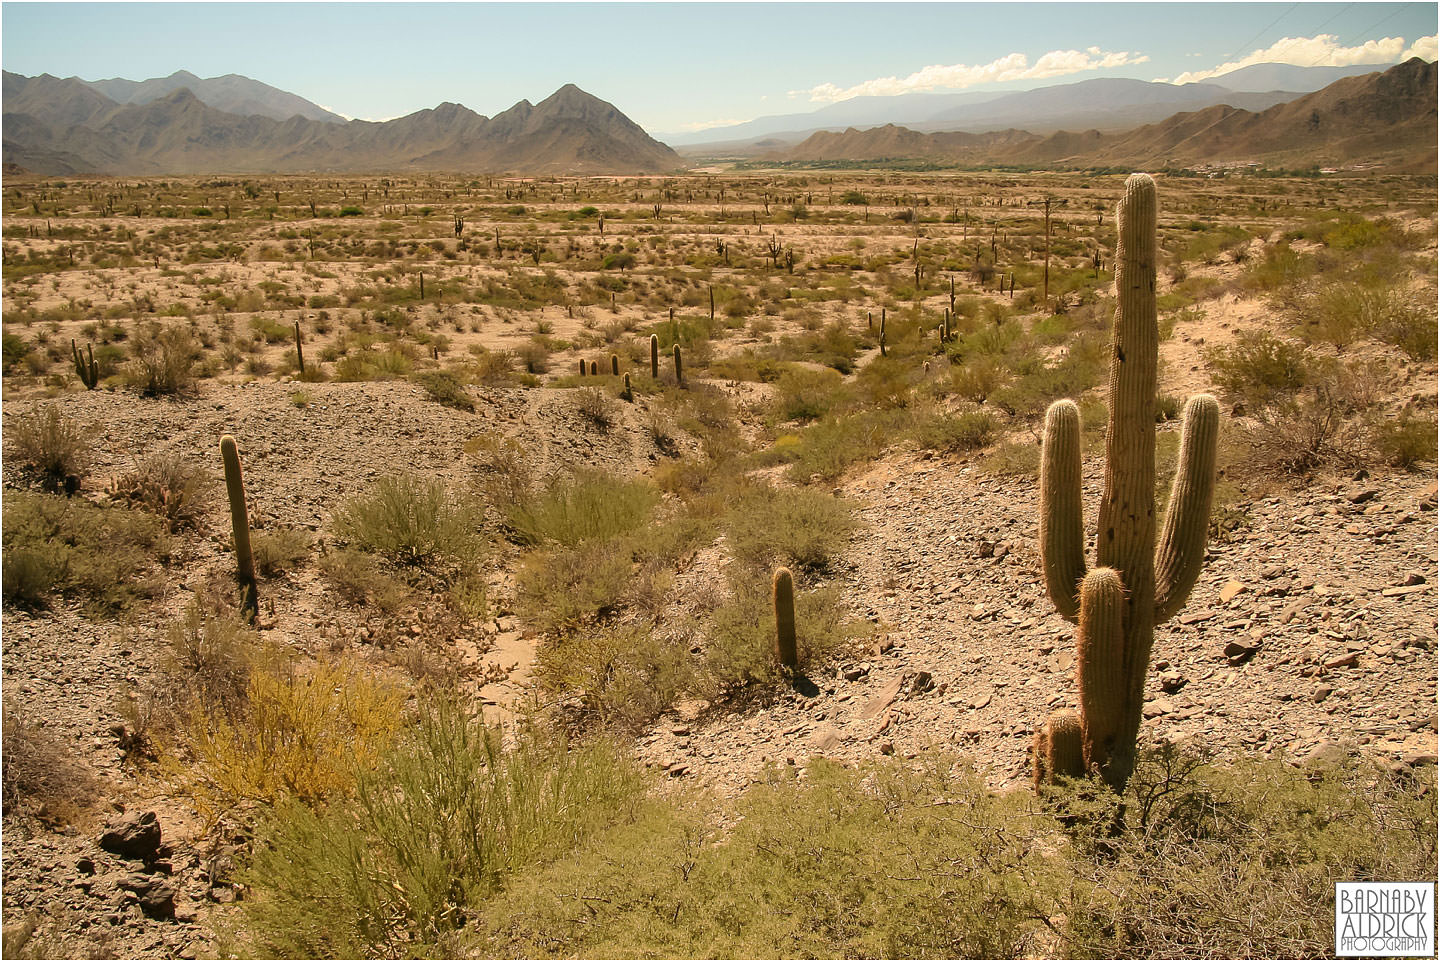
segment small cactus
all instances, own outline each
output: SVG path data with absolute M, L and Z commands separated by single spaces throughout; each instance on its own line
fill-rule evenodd
M 99 377 L 98 366 L 93 357 L 93 345 L 87 345 L 88 360 L 79 353 L 76 343 L 72 338 L 72 358 L 77 374 L 87 390 L 94 390 L 98 384 Z
M 593 376 L 598 376 L 598 361 L 590 361 L 590 371 L 589 373 Z
M 653 334 L 650 337 L 650 347 L 652 378 L 658 380 L 659 376 L 659 364 L 658 357 L 659 353 L 658 342 L 658 337 Z
M 233 537 L 237 560 L 237 575 L 240 587 L 240 608 L 242 616 L 250 623 L 254 623 L 258 615 L 258 594 L 249 534 L 248 515 L 241 466 L 236 442 L 232 435 L 224 435 L 221 440 L 221 450 L 228 498 L 231 510 Z
M 673 358 L 676 381 L 678 386 L 684 387 L 682 361 L 680 344 L 676 343 L 673 347 Z
M 619 367 L 619 360 L 618 355 L 612 353 L 610 360 L 611 362 L 612 375 L 618 376 L 620 372 Z
M 301 331 L 299 322 L 297 319 L 294 323 L 294 330 L 297 355 L 297 361 L 299 373 L 303 376 L 305 371 Z
M 1072 710 L 1062 709 L 1052 713 L 1045 725 L 1035 732 L 1032 747 L 1032 756 L 1034 784 L 1037 791 L 1044 785 L 1054 780 L 1055 776 L 1075 777 L 1083 774 L 1084 768 L 1082 753 L 1082 729 L 1080 716 Z
M 1080 692 L 1081 753 L 1037 759 L 1036 780 L 1097 770 L 1116 791 L 1122 790 L 1133 769 L 1155 627 L 1177 613 L 1197 580 L 1204 554 L 1214 482 L 1219 410 L 1215 398 L 1200 394 L 1187 401 L 1179 459 L 1168 511 L 1157 545 L 1154 503 L 1155 408 L 1158 344 L 1156 313 L 1156 207 L 1154 182 L 1148 175 L 1131 175 L 1117 211 L 1119 233 L 1115 279 L 1118 304 L 1114 318 L 1104 489 L 1099 512 L 1095 569 L 1087 568 L 1084 543 L 1079 412 L 1073 400 L 1056 401 L 1047 412 L 1042 447 L 1039 533 L 1043 573 L 1048 595 L 1061 617 L 1078 623 L 1076 668 Z M 1042 732 L 1056 725 L 1053 716 Z
M 783 667 L 793 669 L 798 665 L 795 625 L 793 576 L 787 568 L 781 567 L 774 572 L 772 584 L 772 600 L 776 625 L 774 655 L 777 663 Z
M 587 366 L 586 362 L 583 358 L 579 360 L 579 373 L 581 377 L 586 376 L 587 370 Z
M 630 375 L 627 372 L 624 376 L 624 388 L 622 394 L 622 398 L 628 402 L 633 402 L 634 397 L 631 385 Z

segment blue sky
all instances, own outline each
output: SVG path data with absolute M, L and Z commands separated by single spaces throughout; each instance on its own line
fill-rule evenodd
M 186 69 L 205 78 L 233 72 L 282 88 L 347 116 L 384 120 L 452 100 L 490 116 L 525 98 L 535 103 L 569 81 L 615 105 L 651 132 L 674 132 L 775 114 L 804 112 L 859 94 L 1010 90 L 1105 76 L 1198 81 L 1222 65 L 1277 60 L 1304 65 L 1396 62 L 1408 53 L 1435 59 L 1436 3 L 1145 3 L 794 3 L 525 3 L 521 4 L 327 3 L 4 3 L 0 10 L 3 69 L 22 74 L 143 80 Z

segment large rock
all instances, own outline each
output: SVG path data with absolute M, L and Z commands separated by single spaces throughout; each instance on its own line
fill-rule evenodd
M 156 813 L 151 811 L 137 815 L 120 817 L 108 824 L 99 841 L 101 849 L 125 858 L 152 861 L 157 857 L 161 842 L 161 830 Z

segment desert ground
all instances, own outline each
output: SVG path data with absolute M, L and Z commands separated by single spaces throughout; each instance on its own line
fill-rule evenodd
M 252 911 L 297 890 L 267 887 L 262 851 L 285 851 L 273 820 L 297 804 L 318 818 L 351 800 L 431 701 L 451 700 L 510 740 L 535 729 L 576 746 L 605 745 L 635 771 L 640 796 L 704 807 L 724 833 L 752 793 L 827 771 L 929 771 L 940 757 L 990 796 L 1034 806 L 1029 753 L 1036 728 L 1054 708 L 1077 707 L 1075 630 L 1047 600 L 1037 544 L 1039 439 L 1047 405 L 1068 396 L 1081 404 L 1087 531 L 1093 535 L 1102 485 L 1117 202 L 1125 173 L 718 169 L 670 178 L 298 177 L 49 180 L 8 177 L 3 190 L 5 954 L 186 957 L 277 952 L 604 954 L 607 943 L 536 941 L 473 921 L 411 932 L 400 910 L 375 943 L 274 942 Z M 1185 398 L 1206 391 L 1222 402 L 1219 465 L 1203 572 L 1181 613 L 1155 631 L 1141 735 L 1146 745 L 1197 745 L 1214 764 L 1348 765 L 1433 805 L 1436 746 L 1436 200 L 1434 179 L 1352 170 L 1324 176 L 1266 176 L 1247 168 L 1159 174 L 1157 517 L 1169 493 Z M 258 576 L 258 619 L 243 620 L 220 439 L 237 439 Z M 793 677 L 772 665 L 771 572 L 794 571 L 802 665 Z M 979 953 L 1078 953 L 1056 911 L 1041 928 Z M 1218 943 L 1241 954 L 1329 952 L 1301 941 Z M 831 942 L 838 954 L 929 954 L 904 940 L 887 947 Z M 707 954 L 706 943 L 658 943 L 661 952 Z M 1434 816 L 1415 831 L 1434 861 Z

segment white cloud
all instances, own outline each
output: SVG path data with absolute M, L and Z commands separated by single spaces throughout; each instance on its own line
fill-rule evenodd
M 1401 60 L 1407 60 L 1413 57 L 1419 57 L 1428 61 L 1437 61 L 1437 34 L 1417 39 L 1411 46 L 1400 55 Z
M 677 130 L 685 132 L 696 132 L 721 127 L 727 127 L 747 122 L 742 119 L 717 119 L 708 121 L 694 122 L 681 125 Z
M 1267 48 L 1254 51 L 1241 59 L 1223 64 L 1209 70 L 1182 73 L 1169 82 L 1180 84 L 1200 81 L 1244 67 L 1261 63 L 1281 63 L 1300 66 L 1345 66 L 1361 64 L 1381 64 L 1398 61 L 1405 44 L 1403 37 L 1389 37 L 1350 47 L 1341 46 L 1338 37 L 1328 34 L 1321 34 L 1311 38 L 1293 37 L 1282 38 Z M 1434 38 L 1430 38 L 1432 51 L 1434 47 Z
M 322 104 L 318 104 L 316 105 L 327 111 L 341 117 L 347 121 L 355 119 L 355 118 L 326 105 Z
M 806 90 L 789 92 L 790 96 L 808 95 L 811 101 L 833 103 L 859 96 L 887 96 L 944 89 L 958 89 L 986 83 L 1047 78 L 1147 62 L 1149 57 L 1128 52 L 1103 52 L 1096 46 L 1085 51 L 1058 50 L 1045 53 L 1032 65 L 1023 53 L 1013 53 L 982 65 L 930 65 L 903 78 L 893 77 L 876 78 L 844 89 L 828 82 Z

